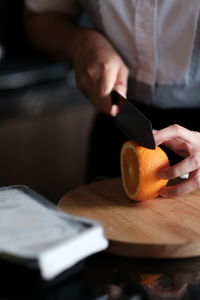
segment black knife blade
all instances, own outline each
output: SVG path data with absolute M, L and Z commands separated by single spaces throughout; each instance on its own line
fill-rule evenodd
M 155 142 L 152 129 L 152 125 L 149 119 L 134 106 L 130 99 L 126 98 L 125 98 L 116 91 L 115 90 L 111 92 L 111 96 L 113 104 L 117 104 L 121 101 L 126 101 L 126 105 L 122 112 L 118 113 L 116 117 L 116 125 L 126 137 L 131 140 L 136 140 L 141 146 L 152 149 L 155 149 Z

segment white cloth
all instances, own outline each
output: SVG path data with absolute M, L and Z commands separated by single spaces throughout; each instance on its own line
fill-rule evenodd
M 200 75 L 199 66 L 195 65 L 200 61 L 200 50 L 195 48 L 200 45 L 196 45 L 200 35 L 199 23 L 198 25 L 200 10 L 200 0 L 97 0 L 26 0 L 26 6 L 35 11 L 54 10 L 65 12 L 70 15 L 77 15 L 80 8 L 88 13 L 93 25 L 105 34 L 119 52 L 129 67 L 131 76 L 138 82 L 154 87 L 158 85 L 165 86 L 188 86 L 200 81 Z M 95 17 L 98 12 L 102 25 L 99 29 L 99 19 Z M 174 97 L 170 95 L 170 99 Z

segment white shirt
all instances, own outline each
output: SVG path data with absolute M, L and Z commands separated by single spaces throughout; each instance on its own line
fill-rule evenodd
M 55 0 L 26 0 L 26 4 L 28 8 L 37 12 L 49 10 L 53 10 L 65 12 L 71 16 L 77 16 L 81 10 L 86 11 L 93 25 L 107 37 L 115 47 L 123 58 L 129 67 L 134 86 L 131 91 L 134 95 L 136 99 L 147 103 L 162 107 L 200 107 L 200 23 L 199 19 L 200 11 L 200 0 Z M 149 93 L 143 93 L 142 86 L 149 87 Z

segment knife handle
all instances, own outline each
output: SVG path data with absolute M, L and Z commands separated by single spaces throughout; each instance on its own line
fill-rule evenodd
M 111 95 L 112 104 L 114 105 L 118 105 L 119 103 L 120 98 L 118 93 L 114 90 L 113 90 L 110 95 Z

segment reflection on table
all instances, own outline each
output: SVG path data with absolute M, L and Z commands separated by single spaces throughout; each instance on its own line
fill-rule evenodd
M 155 260 L 127 258 L 104 253 L 100 253 L 90 257 L 84 261 L 81 262 L 69 270 L 67 270 L 54 279 L 46 282 L 41 279 L 38 269 L 28 269 L 22 266 L 12 264 L 2 260 L 0 263 L 1 275 L 1 279 L 0 300 L 11 299 L 19 299 L 38 300 L 42 299 L 61 300 L 67 299 L 72 300 L 129 300 L 158 299 L 200 299 L 200 258 L 180 259 L 172 260 Z

